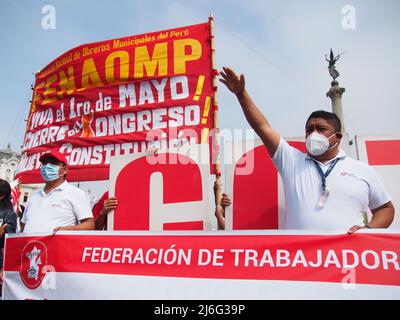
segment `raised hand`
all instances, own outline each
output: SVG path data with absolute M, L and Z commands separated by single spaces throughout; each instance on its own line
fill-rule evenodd
M 223 67 L 223 71 L 220 72 L 222 79 L 219 79 L 221 83 L 225 84 L 228 89 L 233 93 L 237 95 L 238 95 L 242 94 L 245 88 L 245 79 L 243 74 L 240 75 L 240 77 L 231 69 L 227 67 Z

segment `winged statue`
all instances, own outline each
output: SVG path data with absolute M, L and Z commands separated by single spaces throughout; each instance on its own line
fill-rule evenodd
M 338 54 L 337 56 L 334 55 L 332 49 L 330 49 L 330 56 L 328 60 L 327 55 L 325 55 L 325 58 L 326 60 L 329 64 L 328 68 L 330 76 L 335 80 L 340 74 L 336 69 L 335 63 L 338 61 L 342 54 Z

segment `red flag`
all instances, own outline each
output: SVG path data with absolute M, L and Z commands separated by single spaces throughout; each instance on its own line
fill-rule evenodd
M 17 214 L 19 211 L 19 198 L 21 194 L 20 181 L 21 180 L 17 179 L 10 184 L 11 188 L 11 201 L 13 205 L 14 210 Z

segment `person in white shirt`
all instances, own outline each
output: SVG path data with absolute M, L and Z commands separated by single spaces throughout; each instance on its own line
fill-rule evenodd
M 41 171 L 42 178 L 46 181 L 44 188 L 37 191 L 31 195 L 27 203 L 21 223 L 21 232 L 56 232 L 60 230 L 94 230 L 95 226 L 89 199 L 83 190 L 71 185 L 66 180 L 67 170 L 67 161 L 64 155 L 56 151 L 52 151 L 42 155 L 39 160 L 42 164 Z
M 232 69 L 224 67 L 220 74 L 222 77 L 221 82 L 225 84 L 228 89 L 237 96 L 246 118 L 250 125 L 260 137 L 280 174 L 284 185 L 286 209 L 286 229 L 316 229 L 335 230 L 346 229 L 348 233 L 353 233 L 362 228 L 388 228 L 394 219 L 394 208 L 390 197 L 386 192 L 377 174 L 368 164 L 350 158 L 338 147 L 342 137 L 340 120 L 335 114 L 321 110 L 312 113 L 306 122 L 306 141 L 307 155 L 292 147 L 272 128 L 267 120 L 254 103 L 245 88 L 245 79 L 243 74 L 239 77 Z M 364 225 L 364 214 L 369 208 L 373 214 L 370 222 Z

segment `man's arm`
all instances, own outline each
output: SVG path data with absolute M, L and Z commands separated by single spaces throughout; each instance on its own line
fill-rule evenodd
M 218 226 L 218 230 L 225 230 L 225 223 L 224 210 L 221 205 L 218 205 L 215 210 L 215 215 L 217 219 Z
M 95 219 L 95 230 L 103 230 L 106 224 L 106 222 L 107 214 L 99 214 Z
M 232 203 L 231 198 L 230 200 L 229 196 L 225 193 L 222 194 L 221 204 L 216 207 L 215 211 L 215 215 L 217 219 L 218 226 L 218 230 L 225 230 L 225 208 L 231 205 Z
M 117 201 L 116 197 L 111 197 L 107 199 L 106 199 L 103 204 L 98 216 L 95 219 L 95 229 L 98 230 L 103 230 L 105 226 L 108 213 L 115 209 L 118 205 L 118 201 Z
M 228 89 L 237 96 L 237 97 L 247 120 L 250 125 L 261 139 L 266 147 L 271 157 L 275 154 L 280 140 L 280 136 L 270 125 L 265 117 L 252 100 L 245 88 L 245 79 L 243 73 L 239 78 L 234 71 L 227 67 L 223 67 L 224 72 L 219 73 L 224 78 L 219 80 L 225 84 Z
M 354 226 L 348 230 L 349 234 L 353 233 L 360 229 L 371 228 L 388 228 L 391 224 L 394 218 L 395 209 L 394 208 L 393 204 L 390 200 L 389 202 L 373 210 L 371 210 L 373 214 L 371 221 L 365 226 Z
M 95 228 L 95 223 L 93 218 L 86 218 L 88 219 L 84 219 L 80 220 L 80 224 L 72 226 L 58 227 L 53 230 L 54 233 L 61 230 L 65 231 L 68 230 L 94 230 Z
M 394 218 L 394 217 L 395 210 L 393 204 L 390 200 L 389 202 L 380 207 L 373 210 L 371 210 L 373 214 L 371 221 L 368 224 L 369 227 L 374 228 L 388 228 L 391 224 Z

